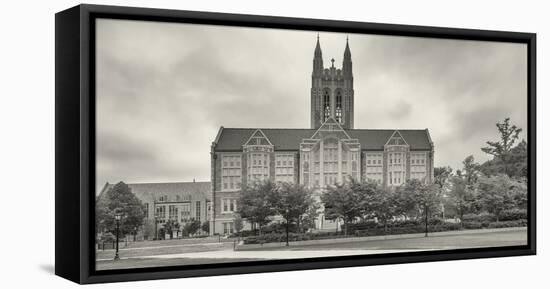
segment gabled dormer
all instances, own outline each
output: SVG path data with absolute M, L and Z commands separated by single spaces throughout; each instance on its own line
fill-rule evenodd
M 321 139 L 326 136 L 328 135 L 332 135 L 340 139 L 350 139 L 349 135 L 342 127 L 333 117 L 329 117 L 316 131 L 312 136 L 311 139 Z

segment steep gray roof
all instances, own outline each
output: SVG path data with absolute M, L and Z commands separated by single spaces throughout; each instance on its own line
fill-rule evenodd
M 161 196 L 167 196 L 168 201 L 178 201 L 177 196 L 180 196 L 180 200 L 186 199 L 190 197 L 191 200 L 196 200 L 207 199 L 211 189 L 211 182 L 173 182 L 171 183 L 131 183 L 127 184 L 136 196 L 143 201 L 152 201 L 159 198 Z M 114 186 L 114 184 L 107 183 L 103 189 L 100 195 L 102 194 Z
M 316 131 L 316 129 L 283 129 L 263 128 L 262 131 L 269 139 L 274 146 L 274 150 L 299 150 L 299 146 L 303 139 L 309 139 Z M 258 128 L 221 128 L 215 148 L 216 151 L 242 151 L 242 147 L 254 132 Z M 361 144 L 361 149 L 366 150 L 383 150 L 384 145 L 395 131 L 394 129 L 347 129 L 346 132 L 353 138 L 358 139 Z M 406 141 L 410 146 L 411 150 L 431 150 L 431 143 L 428 130 L 406 130 L 398 130 Z

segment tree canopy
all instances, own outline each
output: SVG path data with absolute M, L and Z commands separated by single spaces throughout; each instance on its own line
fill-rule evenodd
M 251 185 L 244 187 L 238 199 L 237 213 L 243 218 L 247 219 L 247 221 L 253 224 L 257 224 L 259 227 L 259 232 L 261 235 L 261 228 L 270 222 L 270 217 L 276 215 L 276 211 L 270 202 L 270 197 L 277 191 L 277 185 L 273 182 L 268 180 L 263 182 L 256 182 Z
M 494 214 L 498 223 L 501 213 L 504 211 L 513 208 L 526 199 L 527 189 L 524 183 L 513 179 L 504 174 L 487 177 L 480 177 L 479 182 L 480 200 L 484 208 L 490 213 Z
M 355 219 L 364 217 L 369 211 L 370 202 L 376 194 L 376 185 L 373 183 L 360 183 L 353 180 L 349 182 L 328 187 L 325 192 L 320 196 L 325 208 L 325 218 L 330 220 L 341 219 L 344 221 L 344 231 L 347 235 L 347 225 L 355 220 Z
M 96 199 L 96 218 L 97 230 L 101 232 L 105 230 L 113 233 L 116 227 L 115 213 L 118 212 L 123 215 L 120 223 L 120 230 L 121 234 L 127 234 L 135 232 L 135 229 L 141 227 L 143 224 L 145 215 L 143 203 L 132 193 L 130 187 L 123 182 L 119 182 Z
M 272 191 L 269 200 L 269 202 L 274 209 L 276 213 L 284 218 L 286 231 L 287 243 L 288 245 L 289 226 L 294 223 L 298 223 L 302 215 L 308 213 L 315 203 L 311 190 L 307 189 L 303 184 L 280 183 L 277 187 L 277 189 Z
M 526 174 L 526 170 L 522 166 L 524 163 L 526 167 L 527 151 L 527 145 L 525 141 L 522 141 L 518 146 L 514 147 L 514 145 L 518 139 L 522 129 L 513 124 L 510 123 L 510 118 L 506 117 L 503 122 L 498 122 L 496 125 L 501 139 L 497 141 L 487 141 L 487 146 L 480 149 L 486 153 L 494 156 L 493 160 L 487 163 L 483 168 L 488 176 L 497 173 L 503 173 L 512 177 L 515 175 L 524 173 L 524 177 Z M 519 162 L 519 168 L 514 164 Z

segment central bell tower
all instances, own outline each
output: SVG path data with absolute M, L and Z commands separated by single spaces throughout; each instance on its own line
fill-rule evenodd
M 335 60 L 331 58 L 331 67 L 324 69 L 322 53 L 320 45 L 319 36 L 317 36 L 317 41 L 314 53 L 311 92 L 311 129 L 318 129 L 325 121 L 332 117 L 335 120 L 345 129 L 353 129 L 354 111 L 354 100 L 353 79 L 351 54 L 347 37 L 346 40 L 346 45 L 341 69 L 337 69 L 334 65 Z

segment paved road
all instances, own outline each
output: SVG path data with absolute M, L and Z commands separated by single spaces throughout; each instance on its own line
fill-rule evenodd
M 350 255 L 372 254 L 449 249 L 487 247 L 522 245 L 527 244 L 527 232 L 524 228 L 512 231 L 480 233 L 459 235 L 408 238 L 388 240 L 377 240 L 332 244 L 297 246 L 273 248 L 263 248 L 255 250 L 241 251 L 232 251 L 232 244 L 227 243 L 215 245 L 199 244 L 195 247 L 186 244 L 181 246 L 166 246 L 155 249 L 138 249 L 121 251 L 121 261 L 112 261 L 107 253 L 97 261 L 98 270 L 121 268 L 128 268 L 196 264 L 200 264 L 224 262 L 234 262 L 271 259 L 288 259 Z

